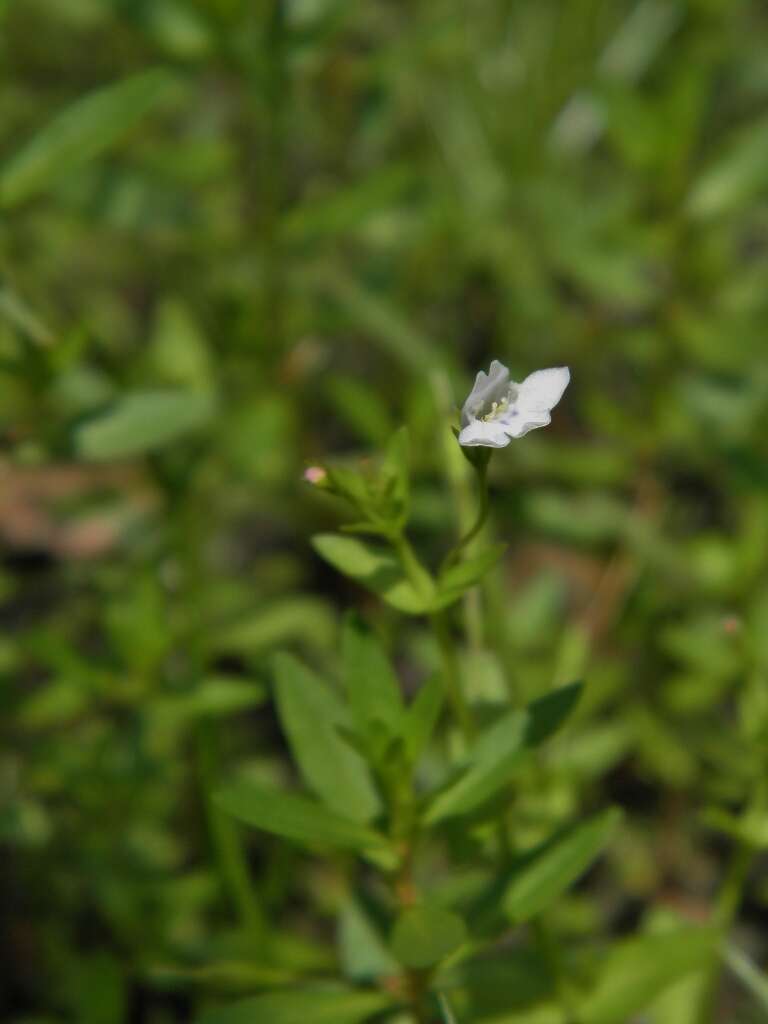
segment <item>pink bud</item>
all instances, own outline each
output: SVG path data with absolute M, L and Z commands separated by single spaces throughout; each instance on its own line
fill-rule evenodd
M 323 483 L 327 476 L 326 470 L 320 466 L 310 466 L 303 472 L 303 479 L 307 482 L 313 485 L 318 485 Z

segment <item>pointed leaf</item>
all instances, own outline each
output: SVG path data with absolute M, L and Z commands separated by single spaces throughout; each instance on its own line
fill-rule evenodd
M 0 170 L 0 206 L 11 206 L 56 183 L 64 174 L 89 160 L 111 145 L 129 130 L 165 96 L 174 79 L 160 68 L 140 73 L 86 95 L 57 115 Z
M 353 980 L 360 981 L 395 975 L 399 972 L 398 964 L 390 953 L 375 926 L 355 899 L 349 899 L 342 908 L 339 917 L 338 937 L 339 955 L 344 975 Z
M 584 1000 L 578 1012 L 578 1020 L 583 1024 L 624 1024 L 651 1003 L 667 987 L 690 973 L 707 965 L 714 953 L 718 937 L 716 930 L 701 928 L 684 928 L 673 931 L 639 937 L 617 944 L 601 962 L 598 980 L 593 990 Z
M 461 918 L 452 912 L 437 906 L 419 905 L 403 912 L 396 921 L 392 935 L 392 948 L 398 960 L 405 966 L 413 968 L 426 968 L 434 965 L 461 946 L 466 938 L 466 928 Z
M 377 723 L 384 726 L 387 734 L 392 735 L 398 731 L 403 713 L 403 707 L 398 680 L 379 641 L 371 629 L 357 616 L 351 615 L 345 621 L 342 636 L 342 648 L 344 667 L 344 682 L 349 704 L 360 731 L 364 736 Z
M 334 534 L 320 534 L 311 539 L 316 552 L 339 571 L 349 576 L 379 595 L 385 601 L 402 612 L 418 615 L 428 610 L 430 602 L 420 595 L 405 577 L 397 560 L 391 552 L 355 537 L 342 536 Z
M 380 992 L 356 990 L 351 988 L 319 988 L 315 987 L 300 990 L 267 993 L 233 1003 L 229 1006 L 205 1011 L 197 1020 L 197 1024 L 282 1024 L 357 1024 L 392 1005 L 391 997 Z
M 346 710 L 325 683 L 289 654 L 279 654 L 273 659 L 276 678 L 275 692 L 280 720 L 303 778 L 307 785 L 328 807 L 355 821 L 368 822 L 380 812 L 381 805 L 366 764 L 357 752 L 347 743 L 339 732 L 339 728 L 348 728 L 350 724 Z
M 506 890 L 503 902 L 506 915 L 517 924 L 528 920 L 548 907 L 583 874 L 606 845 L 621 816 L 619 809 L 612 808 L 583 823 L 572 827 L 550 839 L 535 851 L 523 856 L 521 865 Z
M 359 823 L 334 813 L 319 803 L 301 796 L 252 782 L 238 781 L 222 787 L 215 795 L 216 804 L 242 822 L 262 830 L 302 844 L 327 846 L 342 849 L 354 849 L 375 854 L 385 860 L 394 861 L 391 849 L 383 836 Z
M 86 420 L 75 431 L 75 447 L 82 458 L 92 460 L 107 460 L 127 457 L 158 448 L 206 425 L 213 417 L 215 406 L 212 396 L 206 393 L 175 390 L 156 390 L 123 395 L 105 410 Z
M 467 766 L 457 779 L 436 795 L 430 804 L 424 817 L 425 824 L 434 824 L 445 819 L 470 812 L 486 801 L 508 782 L 513 768 L 524 753 L 524 740 L 529 719 L 526 711 L 511 711 L 486 731 L 470 753 Z
M 409 760 L 413 763 L 420 757 L 431 737 L 443 706 L 445 693 L 439 675 L 434 675 L 422 684 L 407 710 L 404 721 L 403 736 Z
M 528 705 L 529 722 L 526 729 L 525 744 L 530 747 L 538 746 L 552 735 L 565 721 L 576 706 L 583 690 L 583 683 L 576 682 L 556 689 Z
M 435 609 L 445 608 L 459 599 L 464 592 L 481 581 L 487 572 L 496 564 L 507 548 L 506 544 L 500 543 L 487 548 L 475 555 L 453 566 L 443 573 L 438 584 L 438 592 L 435 603 Z

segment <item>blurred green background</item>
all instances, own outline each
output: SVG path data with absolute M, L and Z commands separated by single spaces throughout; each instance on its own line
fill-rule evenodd
M 307 538 L 338 523 L 338 510 L 300 479 L 306 464 L 374 453 L 403 422 L 410 427 L 417 480 L 412 535 L 429 561 L 441 557 L 460 518 L 471 515 L 471 489 L 447 425 L 477 370 L 499 357 L 518 380 L 538 367 L 569 364 L 574 379 L 549 428 L 514 443 L 492 463 L 493 531 L 511 544 L 501 570 L 467 605 L 466 675 L 476 697 L 527 699 L 581 675 L 589 681 L 578 723 L 517 811 L 532 836 L 583 805 L 623 804 L 628 817 L 597 878 L 561 908 L 561 927 L 572 939 L 628 933 L 651 914 L 705 920 L 734 850 L 768 846 L 766 819 L 746 838 L 737 818 L 765 774 L 768 686 L 768 9 L 756 0 L 291 0 L 7 0 L 0 4 L 0 468 L 2 747 L 0 755 L 0 888 L 6 932 L 0 1013 L 7 1021 L 162 1024 L 191 1020 L 206 996 L 336 967 L 332 938 L 341 882 L 335 870 L 266 837 L 247 837 L 247 857 L 258 897 L 250 909 L 233 830 L 206 803 L 207 786 L 235 763 L 274 779 L 290 772 L 269 699 L 269 654 L 284 647 L 333 672 L 340 610 L 355 606 L 387 636 L 407 687 L 436 662 L 430 638 L 320 563 Z M 768 888 L 758 852 L 745 886 L 738 934 L 757 962 L 766 962 Z M 270 927 L 279 951 L 269 968 L 234 954 L 239 928 Z M 719 1021 L 763 1021 L 735 978 L 724 983 Z M 655 1008 L 657 1023 L 686 1021 L 679 1006 Z M 478 996 L 476 1020 L 508 1019 Z

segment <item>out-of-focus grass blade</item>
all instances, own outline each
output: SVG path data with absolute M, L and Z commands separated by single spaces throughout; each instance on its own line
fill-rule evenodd
M 299 990 L 267 993 L 237 1002 L 229 1006 L 207 1011 L 197 1018 L 197 1024 L 257 1024 L 261 1022 L 272 1024 L 357 1024 L 391 1005 L 391 997 L 381 993 L 336 987 L 319 989 L 315 987 Z
M 636 5 L 607 45 L 599 61 L 599 69 L 603 75 L 614 80 L 625 82 L 634 82 L 641 78 L 674 32 L 684 15 L 683 5 L 675 0 L 643 0 Z
M 7 285 L 0 283 L 0 316 L 38 345 L 46 347 L 54 343 L 54 336 L 46 326 L 18 295 L 9 289 Z
M 174 80 L 170 73 L 158 68 L 136 74 L 120 82 L 99 89 L 79 99 L 56 116 L 0 169 L 0 206 L 10 207 L 42 191 L 59 180 L 68 172 L 89 160 L 114 143 L 164 98 Z
M 369 215 L 397 200 L 417 179 L 412 165 L 401 164 L 388 167 L 362 180 L 334 192 L 326 198 L 314 199 L 293 208 L 286 216 L 282 225 L 282 236 L 285 241 L 303 243 L 330 236 L 355 228 Z
M 424 374 L 444 361 L 431 341 L 411 324 L 406 317 L 395 305 L 361 285 L 344 273 L 327 268 L 317 272 L 315 279 L 319 288 L 331 297 L 355 323 L 366 331 L 385 349 L 409 370 L 417 374 Z
M 731 943 L 726 943 L 723 948 L 722 954 L 725 962 L 732 972 L 745 986 L 764 1010 L 768 1013 L 768 977 L 756 967 L 752 961 L 737 947 Z

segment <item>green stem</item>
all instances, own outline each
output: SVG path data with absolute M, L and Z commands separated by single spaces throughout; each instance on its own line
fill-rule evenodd
M 714 913 L 714 923 L 723 938 L 737 916 L 742 901 L 745 886 L 756 852 L 754 846 L 746 840 L 740 840 L 734 849 L 721 887 L 717 896 Z M 701 994 L 700 1007 L 698 1018 L 699 1024 L 711 1024 L 715 1016 L 717 991 L 721 968 L 721 961 L 719 957 L 714 959 L 711 970 L 705 980 Z M 751 798 L 743 815 L 745 822 L 757 816 L 765 806 L 768 795 L 768 787 L 764 779 L 760 778 L 757 782 Z
M 439 646 L 443 665 L 442 675 L 447 699 L 465 739 L 468 743 L 474 738 L 476 730 L 472 713 L 462 690 L 457 650 L 453 639 L 445 612 L 437 612 L 430 616 L 430 623 Z
M 260 904 L 254 890 L 238 826 L 231 818 L 216 807 L 212 799 L 213 790 L 216 784 L 217 746 L 213 723 L 203 721 L 198 728 L 196 748 L 198 772 L 208 823 L 210 839 L 225 887 L 238 911 L 243 925 L 247 930 L 255 948 L 263 946 L 268 930 Z
M 564 1016 L 564 1024 L 574 1024 L 577 1020 L 577 1015 L 572 996 L 567 984 L 563 968 L 561 950 L 556 938 L 552 931 L 543 919 L 539 916 L 533 923 L 533 929 L 540 949 L 549 971 L 559 1004 Z
M 429 619 L 440 650 L 443 667 L 442 677 L 447 699 L 466 741 L 472 740 L 475 732 L 473 719 L 461 687 L 458 658 L 452 635 L 444 611 L 430 614 Z M 431 575 L 418 559 L 409 541 L 402 532 L 390 538 L 404 571 L 417 593 L 428 600 L 435 594 L 435 584 Z
M 445 558 L 440 571 L 444 571 L 458 561 L 463 551 L 479 533 L 486 521 L 489 510 L 489 495 L 487 477 L 488 462 L 482 462 L 476 468 L 479 491 L 479 503 L 477 515 L 475 521 L 468 531 L 461 537 Z

